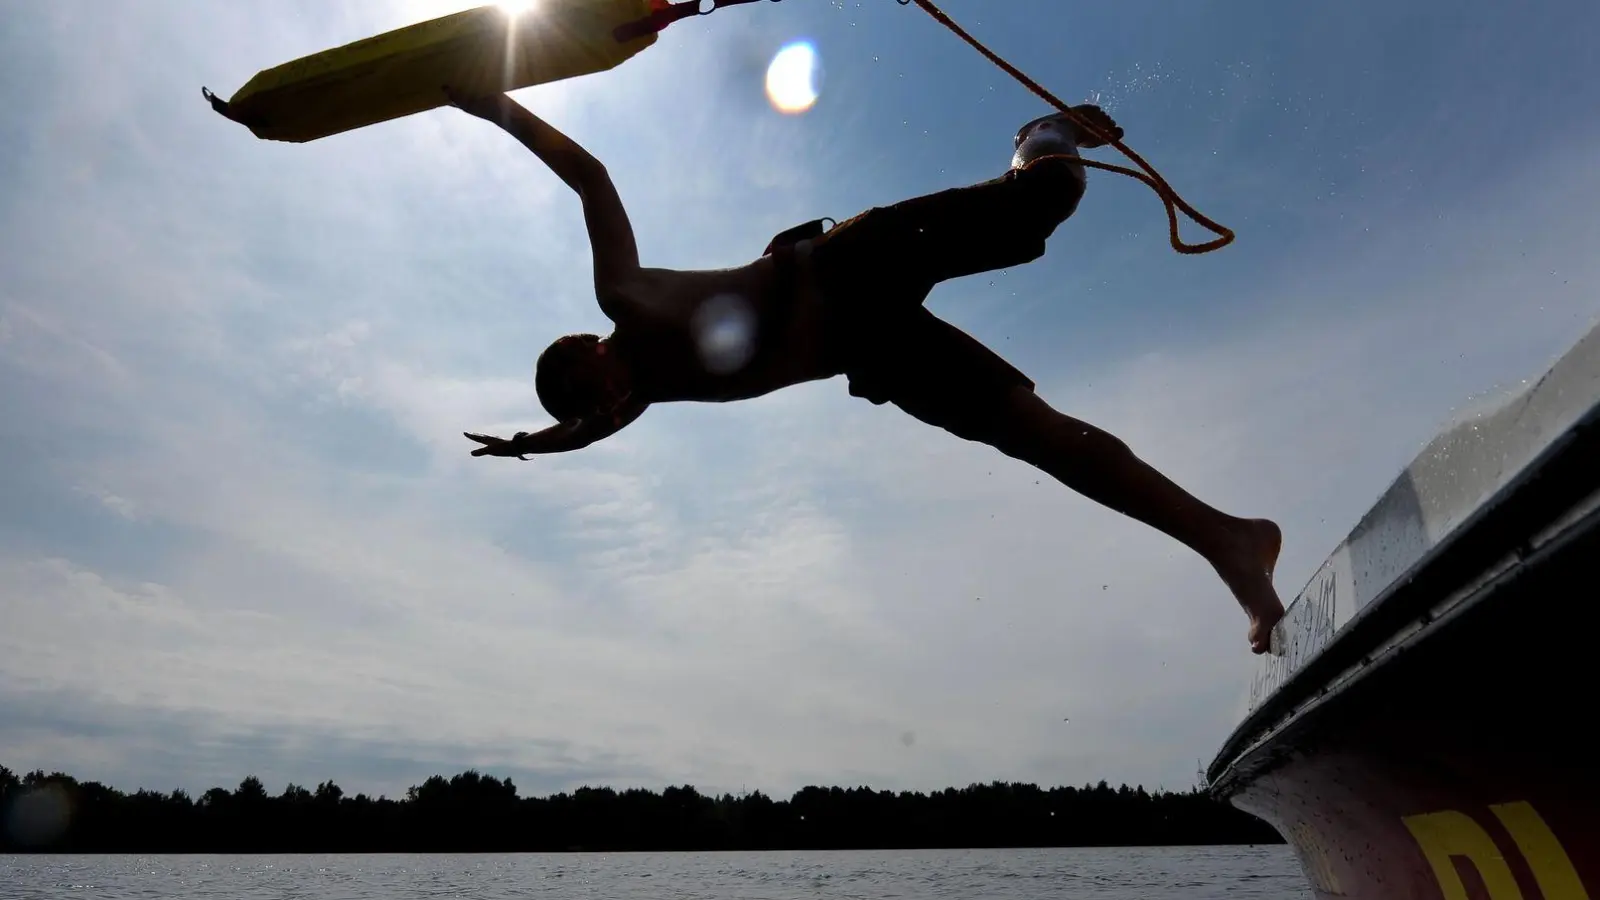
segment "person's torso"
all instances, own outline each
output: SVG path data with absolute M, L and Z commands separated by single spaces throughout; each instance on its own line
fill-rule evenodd
M 820 303 L 791 266 L 781 266 L 769 255 L 739 268 L 695 271 L 644 269 L 627 289 L 625 309 L 609 342 L 624 355 L 632 371 L 635 396 L 648 402 L 688 400 L 718 402 L 754 398 L 787 386 L 839 374 L 828 358 Z

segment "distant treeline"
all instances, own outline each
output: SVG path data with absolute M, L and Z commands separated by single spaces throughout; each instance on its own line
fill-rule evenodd
M 706 796 L 687 786 L 662 790 L 585 788 L 544 797 L 519 797 L 512 781 L 469 771 L 450 778 L 435 776 L 408 790 L 404 800 L 346 794 L 330 781 L 309 789 L 292 784 L 275 797 L 252 775 L 232 791 L 216 787 L 195 798 L 182 791 L 124 793 L 99 783 L 38 771 L 19 777 L 0 765 L 0 851 L 105 852 L 487 852 L 860 849 L 1232 844 L 1281 842 L 1271 827 L 1199 791 L 1147 793 L 1143 788 L 1094 786 L 1042 789 L 1030 784 L 993 783 L 930 793 L 806 787 L 785 802 L 761 794 Z

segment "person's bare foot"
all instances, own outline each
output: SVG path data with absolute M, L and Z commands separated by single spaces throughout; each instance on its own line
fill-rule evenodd
M 1113 118 L 1096 104 L 1081 104 L 1071 108 L 1074 114 L 1088 123 L 1099 136 L 1085 130 L 1073 123 L 1073 127 L 1079 134 L 1077 140 L 1080 147 L 1092 149 L 1104 146 L 1107 138 L 1119 141 L 1125 137 L 1125 131 Z
M 1268 519 L 1239 520 L 1235 531 L 1232 552 L 1212 562 L 1214 567 L 1247 613 L 1250 621 L 1248 636 L 1252 652 L 1259 654 L 1271 651 L 1272 631 L 1284 615 L 1284 607 L 1273 585 L 1273 574 L 1281 548 L 1282 535 L 1278 526 Z

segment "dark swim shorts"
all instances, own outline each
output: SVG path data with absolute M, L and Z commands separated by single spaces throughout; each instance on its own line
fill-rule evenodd
M 919 419 L 973 441 L 991 437 L 1004 399 L 1016 387 L 1033 390 L 1032 380 L 973 337 L 929 312 L 922 303 L 940 281 L 1027 263 L 1043 255 L 1047 238 L 1075 209 L 1084 185 L 1072 168 L 1052 160 L 975 185 L 947 190 L 872 209 L 815 238 L 812 261 L 828 324 L 828 335 L 852 394 L 878 404 L 891 403 Z

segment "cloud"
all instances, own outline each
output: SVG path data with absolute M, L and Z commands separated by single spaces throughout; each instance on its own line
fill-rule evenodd
M 106 508 L 122 518 L 132 520 L 137 518 L 137 512 L 136 505 L 127 499 L 106 490 L 83 486 L 79 486 L 76 490 L 93 498 Z

